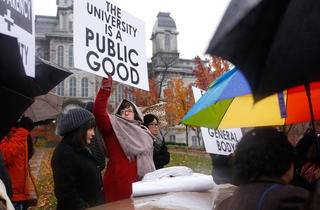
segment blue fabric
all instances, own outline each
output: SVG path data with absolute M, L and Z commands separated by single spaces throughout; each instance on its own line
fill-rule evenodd
M 23 202 L 22 201 L 18 201 L 16 202 L 12 202 L 13 206 L 15 209 L 16 210 L 23 210 Z
M 287 111 L 285 105 L 284 99 L 284 95 L 283 92 L 279 92 L 278 95 L 279 106 L 281 115 L 281 118 L 287 118 Z

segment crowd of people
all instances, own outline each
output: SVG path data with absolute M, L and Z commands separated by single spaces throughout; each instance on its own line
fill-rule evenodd
M 63 117 L 58 129 L 59 133 L 63 138 L 54 151 L 51 162 L 54 181 L 54 190 L 57 201 L 57 209 L 84 209 L 128 198 L 132 195 L 132 183 L 140 181 L 146 174 L 162 168 L 170 162 L 170 156 L 164 140 L 159 131 L 159 120 L 157 116 L 152 114 L 143 115 L 138 107 L 131 101 L 124 99 L 115 110 L 113 114 L 108 114 L 106 110 L 112 87 L 112 77 L 109 72 L 108 78 L 103 78 L 102 84 L 95 101 L 88 102 L 84 108 L 75 108 L 68 111 Z M 308 129 L 304 136 L 300 139 L 295 147 L 288 141 L 288 137 L 282 132 L 273 128 L 256 128 L 244 134 L 233 155 L 228 156 L 212 155 L 213 165 L 212 175 L 217 184 L 230 183 L 238 186 L 233 195 L 224 200 L 219 204 L 218 209 L 309 209 L 316 208 L 319 202 L 320 176 L 319 160 L 312 130 Z M 27 185 L 27 172 L 28 162 L 34 153 L 30 133 L 34 128 L 32 120 L 27 117 L 22 117 L 11 129 L 0 143 L 0 187 L 4 186 L 6 192 L 4 197 L 11 200 L 13 210 L 26 210 L 28 206 L 29 191 Z M 320 132 L 320 120 L 315 123 L 318 134 Z M 103 178 L 101 172 L 105 167 L 106 171 Z M 109 160 L 106 166 L 105 160 L 106 156 Z

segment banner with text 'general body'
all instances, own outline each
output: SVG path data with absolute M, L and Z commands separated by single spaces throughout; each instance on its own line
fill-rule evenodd
M 205 146 L 208 153 L 224 155 L 228 155 L 235 152 L 234 151 L 235 149 L 242 137 L 242 133 L 240 128 L 224 129 L 216 130 L 216 129 L 201 127 L 202 136 L 204 141 Z M 192 87 L 193 92 L 194 96 L 195 102 L 199 100 L 205 92 L 205 91 L 195 87 Z
M 145 23 L 108 1 L 96 0 L 76 0 L 74 4 L 74 59 L 75 67 L 103 77 L 107 77 L 107 72 L 111 73 L 114 80 L 131 86 L 149 91 L 147 67 L 145 29 Z

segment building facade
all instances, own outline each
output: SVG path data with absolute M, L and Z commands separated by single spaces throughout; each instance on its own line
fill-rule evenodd
M 73 73 L 51 91 L 63 97 L 64 97 L 63 110 L 64 114 L 70 109 L 78 107 L 84 107 L 88 101 L 94 101 L 97 93 L 101 85 L 102 77 L 74 68 L 73 43 L 73 0 L 57 0 L 57 16 L 48 16 L 36 15 L 35 22 L 36 50 L 36 55 L 44 59 L 69 69 Z M 159 12 L 151 34 L 152 48 L 152 56 L 151 60 L 148 64 L 148 71 L 153 72 L 158 82 L 160 82 L 165 74 L 162 86 L 162 92 L 161 96 L 163 99 L 163 91 L 167 86 L 169 73 L 173 79 L 178 79 L 178 73 L 182 77 L 185 85 L 193 83 L 196 79 L 189 67 L 196 68 L 197 65 L 193 59 L 180 59 L 177 42 L 178 38 L 175 21 L 171 18 L 170 13 L 164 12 Z M 121 84 L 117 84 L 109 99 L 108 112 L 112 113 L 116 106 L 125 96 L 125 89 L 126 85 Z M 164 136 L 167 141 L 186 143 L 186 132 L 176 132 L 185 125 L 181 125 L 173 128 Z M 198 141 L 195 134 L 190 130 L 188 141 L 188 145 L 198 145 Z M 131 96 L 128 97 L 132 100 Z

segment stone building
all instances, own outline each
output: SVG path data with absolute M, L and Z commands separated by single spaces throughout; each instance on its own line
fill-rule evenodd
M 71 75 L 58 85 L 51 91 L 65 98 L 63 105 L 63 113 L 66 113 L 69 109 L 77 107 L 84 107 L 88 101 L 93 101 L 101 85 L 102 78 L 91 73 L 74 68 L 73 51 L 73 0 L 57 0 L 57 16 L 48 16 L 36 15 L 35 22 L 36 50 L 36 55 L 46 60 L 53 62 L 70 70 L 73 74 Z M 159 12 L 151 34 L 152 48 L 152 55 L 151 62 L 148 63 L 148 72 L 154 72 L 157 81 L 161 81 L 164 71 L 174 79 L 178 78 L 179 73 L 186 85 L 195 81 L 195 77 L 189 67 L 197 68 L 194 59 L 180 59 L 177 42 L 178 38 L 175 21 L 171 18 L 170 13 L 164 12 Z M 120 102 L 125 96 L 124 91 L 126 86 L 122 84 L 118 84 L 110 97 L 109 102 L 112 106 L 108 108 L 109 112 L 113 110 L 118 102 Z M 184 125 L 173 127 L 171 132 L 165 134 L 166 141 L 171 141 L 175 142 L 186 143 L 186 133 L 176 131 Z M 188 145 L 198 145 L 198 141 L 195 134 L 191 131 L 189 134 Z M 162 87 L 162 92 L 167 86 L 168 78 L 166 75 Z

